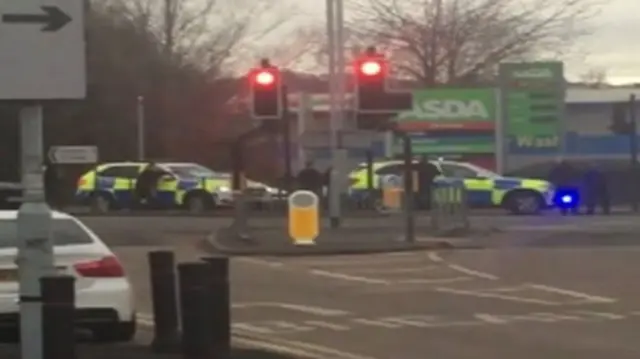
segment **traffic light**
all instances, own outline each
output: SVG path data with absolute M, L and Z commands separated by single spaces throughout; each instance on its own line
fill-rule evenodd
M 622 135 L 634 133 L 633 123 L 627 119 L 628 108 L 626 103 L 613 103 L 611 122 L 609 128 L 613 133 Z
M 400 112 L 412 109 L 412 96 L 410 92 L 397 92 L 387 91 L 386 83 L 389 70 L 389 64 L 383 55 L 378 53 L 373 47 L 369 47 L 361 57 L 357 58 L 354 65 L 356 85 L 356 106 L 358 113 L 369 114 L 383 114 L 394 115 Z
M 250 93 L 251 113 L 252 117 L 256 119 L 280 119 L 283 111 L 282 96 L 282 84 L 280 70 L 276 67 L 271 65 L 268 60 L 263 59 L 260 67 L 252 70 L 249 75 L 250 86 L 251 94 Z

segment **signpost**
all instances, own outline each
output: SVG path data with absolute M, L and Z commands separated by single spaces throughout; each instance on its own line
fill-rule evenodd
M 499 78 L 501 94 L 502 133 L 507 140 L 503 150 L 504 164 L 508 163 L 509 154 L 517 154 L 563 153 L 565 90 L 565 82 L 562 62 L 532 62 L 530 63 L 509 63 L 501 64 L 499 70 Z
M 314 245 L 316 237 L 319 235 L 319 224 L 320 220 L 319 211 L 319 199 L 317 195 L 310 191 L 300 190 L 291 194 L 288 199 L 288 208 L 289 234 L 295 245 Z
M 24 188 L 24 200 L 18 213 L 18 255 L 16 261 L 19 269 L 21 350 L 23 359 L 43 359 L 42 338 L 41 293 L 39 279 L 44 276 L 55 275 L 51 229 L 51 212 L 44 199 L 43 168 L 43 122 L 41 100 L 78 100 L 86 98 L 86 57 L 85 53 L 84 0 L 2 0 L 0 6 L 0 101 L 17 101 L 24 106 L 20 113 L 21 130 L 22 184 Z
M 48 157 L 51 163 L 58 164 L 93 164 L 98 162 L 98 150 L 97 146 L 52 146 L 48 152 Z

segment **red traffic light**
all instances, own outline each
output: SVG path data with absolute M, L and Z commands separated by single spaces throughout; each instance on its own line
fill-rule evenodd
M 382 64 L 378 61 L 370 60 L 366 60 L 360 64 L 359 70 L 361 74 L 368 76 L 376 76 L 381 74 L 383 69 Z
M 265 70 L 261 70 L 263 71 L 258 71 L 254 76 L 254 82 L 257 84 L 264 86 L 268 86 L 274 84 L 275 80 L 275 76 L 272 72 Z

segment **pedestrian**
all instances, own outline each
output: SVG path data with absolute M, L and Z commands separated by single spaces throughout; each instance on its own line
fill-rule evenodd
M 603 214 L 610 214 L 610 200 L 607 180 L 604 174 L 595 165 L 591 164 L 583 176 L 583 185 L 584 191 L 583 191 L 586 208 L 586 214 L 593 215 L 597 206 L 601 207 Z
M 418 188 L 417 199 L 418 209 L 429 210 L 431 206 L 431 195 L 433 188 L 433 184 L 434 180 L 440 173 L 439 169 L 424 156 L 415 166 L 417 172 Z
M 579 206 L 579 198 L 578 181 L 576 169 L 568 162 L 562 158 L 558 158 L 556 161 L 556 165 L 552 168 L 548 176 L 548 181 L 554 185 L 556 197 L 554 202 L 559 208 L 562 215 L 566 215 L 569 211 L 573 214 L 577 214 Z
M 167 173 L 167 172 L 160 168 L 155 162 L 149 161 L 143 170 L 138 176 L 135 186 L 135 195 L 137 204 L 141 206 L 154 207 L 157 190 L 157 185 L 160 178 Z
M 297 177 L 298 187 L 303 190 L 307 190 L 313 192 L 320 198 L 322 198 L 322 189 L 325 182 L 325 176 L 319 171 L 315 168 L 312 161 L 307 161 L 304 168 L 299 172 Z
M 50 207 L 55 209 L 59 209 L 61 205 L 61 197 L 63 192 L 61 174 L 59 169 L 56 164 L 48 162 L 44 167 L 44 172 L 43 176 L 45 201 Z

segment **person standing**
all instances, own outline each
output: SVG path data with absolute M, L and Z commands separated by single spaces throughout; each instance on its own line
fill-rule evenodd
M 431 195 L 433 187 L 433 183 L 436 176 L 440 174 L 439 169 L 424 156 L 416 165 L 418 184 L 418 209 L 429 210 L 431 206 Z
M 593 215 L 597 206 L 600 206 L 604 214 L 610 214 L 610 200 L 607 180 L 604 174 L 594 165 L 590 165 L 583 177 L 584 194 L 585 198 L 586 214 Z
M 153 162 L 148 162 L 147 164 L 138 177 L 135 186 L 135 193 L 138 204 L 142 206 L 147 206 L 151 207 L 154 203 L 154 200 L 156 196 L 158 180 L 167 173 Z
M 301 189 L 310 191 L 315 193 L 318 197 L 322 198 L 322 189 L 325 182 L 325 176 L 313 166 L 313 161 L 307 161 L 304 168 L 299 172 L 297 177 L 298 187 Z

